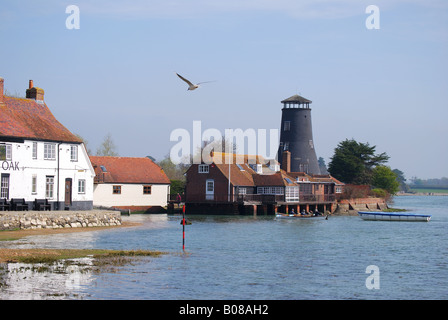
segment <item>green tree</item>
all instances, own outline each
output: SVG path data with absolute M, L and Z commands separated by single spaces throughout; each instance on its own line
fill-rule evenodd
M 403 172 L 397 169 L 393 169 L 395 170 L 392 170 L 396 175 L 397 178 L 396 179 L 399 184 L 399 189 L 402 191 L 407 192 L 409 191 L 409 187 L 406 183 L 406 180 Z
M 318 163 L 321 174 L 328 174 L 327 166 L 326 165 L 325 160 L 321 157 L 318 158 Z
M 380 188 L 385 190 L 391 194 L 395 194 L 399 189 L 399 183 L 397 180 L 397 176 L 388 166 L 380 165 L 375 167 L 372 171 L 372 185 L 376 187 L 376 188 Z
M 376 154 L 375 153 L 376 146 L 370 146 L 369 143 L 359 143 L 353 139 L 349 140 L 347 139 L 339 143 L 329 164 L 328 169 L 329 173 L 336 178 L 348 184 L 371 184 L 372 178 L 372 172 L 373 168 L 386 162 L 389 158 L 386 153 Z
M 97 156 L 117 156 L 119 155 L 116 150 L 116 147 L 113 141 L 110 133 L 105 136 L 105 137 L 101 145 L 97 148 L 96 153 Z

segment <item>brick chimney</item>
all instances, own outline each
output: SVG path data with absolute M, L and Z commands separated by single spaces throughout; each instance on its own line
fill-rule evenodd
M 282 169 L 286 171 L 287 172 L 291 172 L 291 152 L 287 151 L 284 151 L 282 157 L 282 166 L 281 164 Z
M 0 77 L 0 105 L 4 104 L 4 79 Z
M 31 99 L 33 99 L 37 101 L 43 101 L 44 99 L 44 90 L 40 88 L 34 87 L 33 82 L 33 80 L 29 80 L 29 87 L 26 91 L 26 98 Z

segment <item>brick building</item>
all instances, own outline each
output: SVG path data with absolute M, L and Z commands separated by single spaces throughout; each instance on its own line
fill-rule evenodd
M 186 209 L 188 213 L 207 214 L 252 214 L 256 212 L 264 214 L 274 214 L 275 212 L 306 211 L 333 212 L 336 201 L 335 192 L 342 192 L 343 184 L 329 175 L 311 175 L 301 172 L 289 172 L 285 170 L 281 170 L 279 164 L 275 160 L 267 161 L 259 156 L 233 155 L 222 153 L 213 153 L 209 164 L 194 164 L 186 171 Z M 290 168 L 290 154 L 286 151 L 283 158 L 285 168 Z

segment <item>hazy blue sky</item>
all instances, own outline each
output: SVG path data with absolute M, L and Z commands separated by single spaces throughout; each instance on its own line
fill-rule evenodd
M 435 1 L 411 0 L 303 0 L 201 0 L 72 1 L 0 0 L 0 77 L 4 78 L 7 92 L 24 94 L 30 79 L 45 91 L 45 101 L 58 120 L 71 130 L 85 138 L 94 152 L 105 136 L 110 132 L 121 156 L 152 156 L 159 160 L 168 154 L 175 142 L 170 142 L 170 133 L 178 127 L 192 131 L 193 120 L 202 120 L 202 129 L 215 128 L 223 131 L 227 128 L 279 129 L 281 114 L 281 101 L 297 93 L 311 100 L 314 141 L 317 154 L 329 162 L 338 143 L 348 138 L 377 146 L 377 152 L 386 152 L 391 158 L 388 164 L 403 171 L 406 177 L 433 178 L 448 176 L 448 2 L 444 0 Z M 366 7 L 372 4 L 380 8 L 380 30 L 366 29 Z M 80 8 L 80 29 L 66 29 L 66 7 L 73 4 Z M 175 76 L 175 71 L 195 82 L 215 80 L 190 93 L 185 83 Z

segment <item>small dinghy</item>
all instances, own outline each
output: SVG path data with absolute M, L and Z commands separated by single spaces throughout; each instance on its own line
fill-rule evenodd
M 361 211 L 357 214 L 364 220 L 368 220 L 391 221 L 421 221 L 426 222 L 430 221 L 431 217 L 431 215 L 416 214 L 400 213 L 375 212 L 363 212 Z

